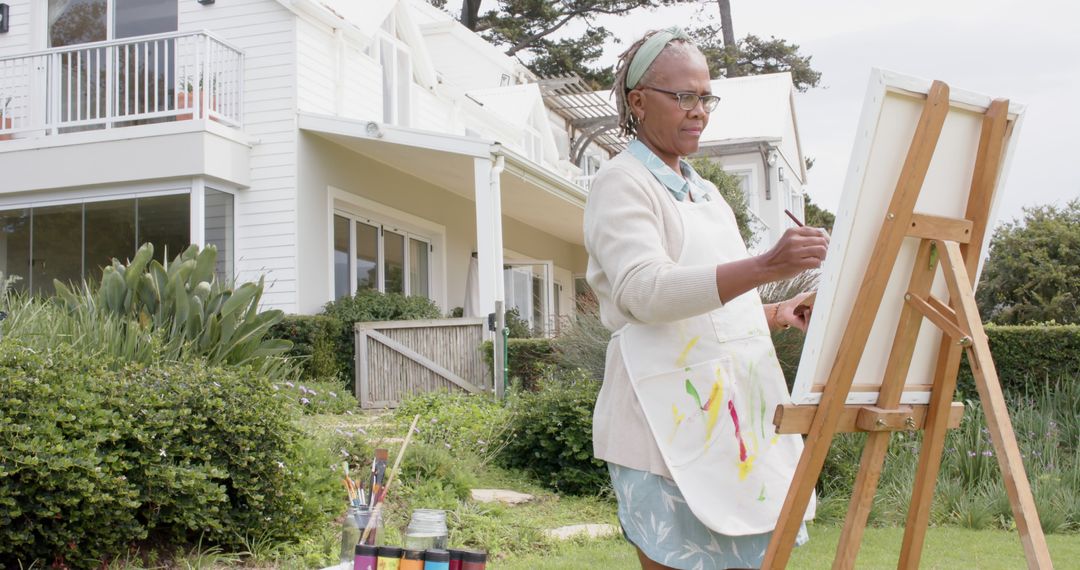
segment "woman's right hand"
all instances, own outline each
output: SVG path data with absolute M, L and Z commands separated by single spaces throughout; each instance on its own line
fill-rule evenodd
M 780 280 L 792 277 L 806 270 L 819 268 L 826 255 L 829 243 L 828 233 L 823 229 L 806 226 L 789 228 L 771 249 L 759 257 L 763 271 L 770 281 Z

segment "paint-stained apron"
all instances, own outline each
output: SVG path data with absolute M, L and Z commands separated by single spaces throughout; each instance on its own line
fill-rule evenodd
M 804 444 L 798 435 L 776 436 L 771 420 L 777 405 L 791 401 L 757 291 L 751 290 L 710 313 L 664 324 L 629 324 L 618 331 L 624 361 L 634 389 L 666 465 L 693 513 L 709 528 L 722 534 L 738 536 L 773 531 Z M 727 263 L 748 257 L 731 208 L 715 194 L 712 201 L 676 203 L 683 225 L 684 242 L 677 264 L 684 266 Z M 812 500 L 804 518 L 812 519 L 816 507 Z

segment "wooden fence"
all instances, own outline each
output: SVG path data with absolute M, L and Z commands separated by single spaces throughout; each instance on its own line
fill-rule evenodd
M 484 362 L 480 348 L 483 341 L 485 320 L 481 318 L 461 318 L 455 319 L 371 322 L 355 323 L 356 394 L 362 408 L 396 407 L 407 395 L 441 390 L 464 391 L 475 393 L 493 390 L 493 383 L 488 365 Z

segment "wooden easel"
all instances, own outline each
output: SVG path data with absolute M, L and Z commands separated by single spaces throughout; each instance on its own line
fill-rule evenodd
M 936 80 L 930 88 L 911 144 L 830 373 L 819 405 L 781 405 L 774 420 L 779 432 L 809 435 L 761 568 L 778 569 L 787 566 L 795 538 L 835 433 L 860 430 L 868 433 L 850 505 L 834 561 L 833 569 L 853 568 L 893 430 L 921 430 L 925 431 L 898 568 L 918 569 L 947 429 L 958 426 L 963 406 L 953 402 L 962 349 L 967 352 L 1029 568 L 1050 569 L 1052 564 L 973 293 L 974 279 L 1007 137 L 1008 100 L 994 100 L 984 115 L 976 162 L 964 220 L 924 215 L 913 211 L 950 106 L 948 85 Z M 860 360 L 904 238 L 913 236 L 921 240 L 878 398 L 875 406 L 845 405 Z M 899 406 L 920 325 L 925 317 L 943 331 L 928 405 Z M 931 295 L 931 287 L 940 260 L 949 293 L 948 305 Z

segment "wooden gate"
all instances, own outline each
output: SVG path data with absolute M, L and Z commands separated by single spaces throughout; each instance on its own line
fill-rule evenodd
M 372 322 L 355 323 L 356 394 L 362 408 L 396 407 L 407 395 L 431 392 L 437 390 L 466 391 L 471 393 L 490 392 L 493 387 L 490 371 L 481 354 L 485 322 L 483 318 L 459 318 L 455 319 Z

